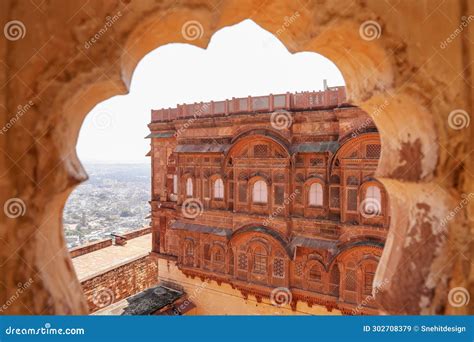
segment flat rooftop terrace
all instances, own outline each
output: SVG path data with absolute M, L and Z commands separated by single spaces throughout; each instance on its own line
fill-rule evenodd
M 125 246 L 113 245 L 96 250 L 76 257 L 72 259 L 73 264 L 78 278 L 80 282 L 84 281 L 128 263 L 141 258 L 149 254 L 151 250 L 151 233 L 128 240 Z

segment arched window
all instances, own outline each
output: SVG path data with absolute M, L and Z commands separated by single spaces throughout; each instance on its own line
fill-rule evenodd
M 173 175 L 173 194 L 177 194 L 178 190 L 178 177 L 177 175 Z
M 266 274 L 267 272 L 267 254 L 265 249 L 261 247 L 256 247 L 254 251 L 254 253 L 253 272 L 259 274 Z
M 253 187 L 253 202 L 256 203 L 267 203 L 268 199 L 267 186 L 266 182 L 262 180 L 256 181 Z
M 310 185 L 309 196 L 309 205 L 312 206 L 322 206 L 323 204 L 323 192 L 322 185 L 318 183 L 314 183 Z
M 219 248 L 215 248 L 215 250 L 213 254 L 213 262 L 219 264 L 223 264 L 225 260 L 224 252 L 221 247 L 217 247 Z
M 214 183 L 214 198 L 217 199 L 223 199 L 224 195 L 224 187 L 223 180 L 220 178 L 218 178 Z
M 187 178 L 186 185 L 186 196 L 188 197 L 192 197 L 193 195 L 193 182 L 191 178 Z
M 367 187 L 365 194 L 365 198 L 363 204 L 363 209 L 366 214 L 375 215 L 381 215 L 382 211 L 382 199 L 381 192 L 379 187 L 374 185 L 371 185 Z
M 309 273 L 309 279 L 313 281 L 321 281 L 321 271 L 319 266 L 318 265 L 314 265 L 310 268 Z

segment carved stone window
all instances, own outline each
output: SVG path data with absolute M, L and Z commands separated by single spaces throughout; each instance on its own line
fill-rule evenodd
M 340 196 L 339 187 L 337 186 L 331 186 L 330 189 L 330 207 L 333 208 L 340 208 Z
M 193 181 L 189 176 L 186 181 L 186 196 L 188 197 L 192 197 L 193 195 Z
M 283 205 L 284 201 L 284 186 L 275 186 L 275 204 L 279 205 Z
M 381 145 L 377 144 L 368 144 L 366 147 L 366 158 L 371 159 L 376 159 L 380 158 L 381 149 Z
M 303 275 L 304 266 L 303 262 L 296 262 L 295 267 L 295 275 L 298 277 L 302 277 Z
M 371 295 L 372 293 L 372 286 L 375 274 L 375 272 L 371 272 L 367 271 L 364 274 L 364 294 L 367 295 Z
M 310 268 L 309 273 L 309 279 L 312 281 L 321 281 L 322 276 L 320 267 L 318 265 L 314 265 Z
M 247 185 L 245 184 L 239 184 L 239 201 L 242 202 L 247 202 Z
M 217 199 L 223 199 L 224 197 L 224 187 L 223 180 L 220 178 L 219 178 L 215 180 L 214 185 L 214 198 Z
M 259 144 L 254 146 L 254 157 L 258 158 L 259 157 L 267 157 L 268 155 L 268 146 L 263 144 Z
M 353 176 L 348 176 L 350 177 L 347 177 L 346 181 L 346 185 L 359 185 L 359 179 L 357 177 Z
M 266 274 L 267 272 L 267 261 L 268 259 L 267 254 L 265 249 L 261 247 L 257 247 L 254 251 L 253 270 L 254 273 L 259 274 Z
M 347 210 L 350 211 L 354 212 L 357 211 L 357 189 L 348 189 L 347 192 Z
M 274 259 L 273 268 L 273 276 L 279 278 L 284 278 L 285 274 L 284 259 L 278 257 Z
M 238 257 L 238 268 L 241 270 L 247 270 L 248 268 L 248 259 L 246 254 L 244 253 L 240 253 Z
M 310 186 L 308 199 L 310 207 L 311 206 L 322 206 L 323 204 L 323 189 L 321 184 L 319 183 L 314 183 Z
M 371 185 L 367 187 L 365 193 L 365 197 L 363 203 L 363 209 L 365 214 L 372 216 L 381 215 L 382 211 L 382 199 L 381 192 L 379 186 Z
M 261 180 L 254 182 L 252 193 L 252 199 L 254 203 L 267 203 L 268 201 L 268 194 L 267 185 L 265 181 Z
M 215 249 L 213 255 L 213 262 L 219 264 L 223 264 L 225 261 L 225 255 L 223 249 L 220 247 L 216 248 Z

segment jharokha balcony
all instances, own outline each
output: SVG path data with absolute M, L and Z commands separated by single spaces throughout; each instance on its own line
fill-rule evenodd
M 384 246 L 390 219 L 387 192 L 374 176 L 381 150 L 379 134 L 373 122 L 365 112 L 346 103 L 344 86 L 323 91 L 253 97 L 179 106 L 172 109 L 153 110 L 150 127 L 152 174 L 152 210 L 153 254 L 167 263 L 166 278 L 171 281 L 184 282 L 183 274 L 190 279 L 213 280 L 219 285 L 228 284 L 244 299 L 253 296 L 257 302 L 267 301 L 278 307 L 284 302 L 295 311 L 302 302 L 310 308 L 314 306 L 330 311 L 334 309 L 346 314 L 377 314 L 371 295 L 373 287 L 385 284 L 374 284 L 374 274 Z M 176 272 L 170 272 L 170 262 L 176 267 Z

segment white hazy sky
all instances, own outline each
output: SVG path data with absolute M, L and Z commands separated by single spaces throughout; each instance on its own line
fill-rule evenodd
M 170 44 L 159 48 L 146 55 L 138 65 L 133 76 L 130 93 L 124 96 L 115 96 L 97 105 L 85 119 L 80 134 L 77 147 L 79 157 L 84 163 L 99 162 L 136 163 L 149 162 L 149 157 L 144 156 L 150 150 L 149 140 L 143 138 L 149 134 L 147 125 L 151 118 L 150 110 L 171 107 L 181 104 L 230 98 L 262 95 L 301 91 L 322 90 L 324 78 L 328 80 L 329 86 L 344 85 L 343 77 L 335 65 L 328 59 L 315 53 L 303 53 L 291 54 L 277 38 L 250 20 L 245 20 L 239 24 L 222 29 L 213 36 L 206 51 L 188 44 Z

